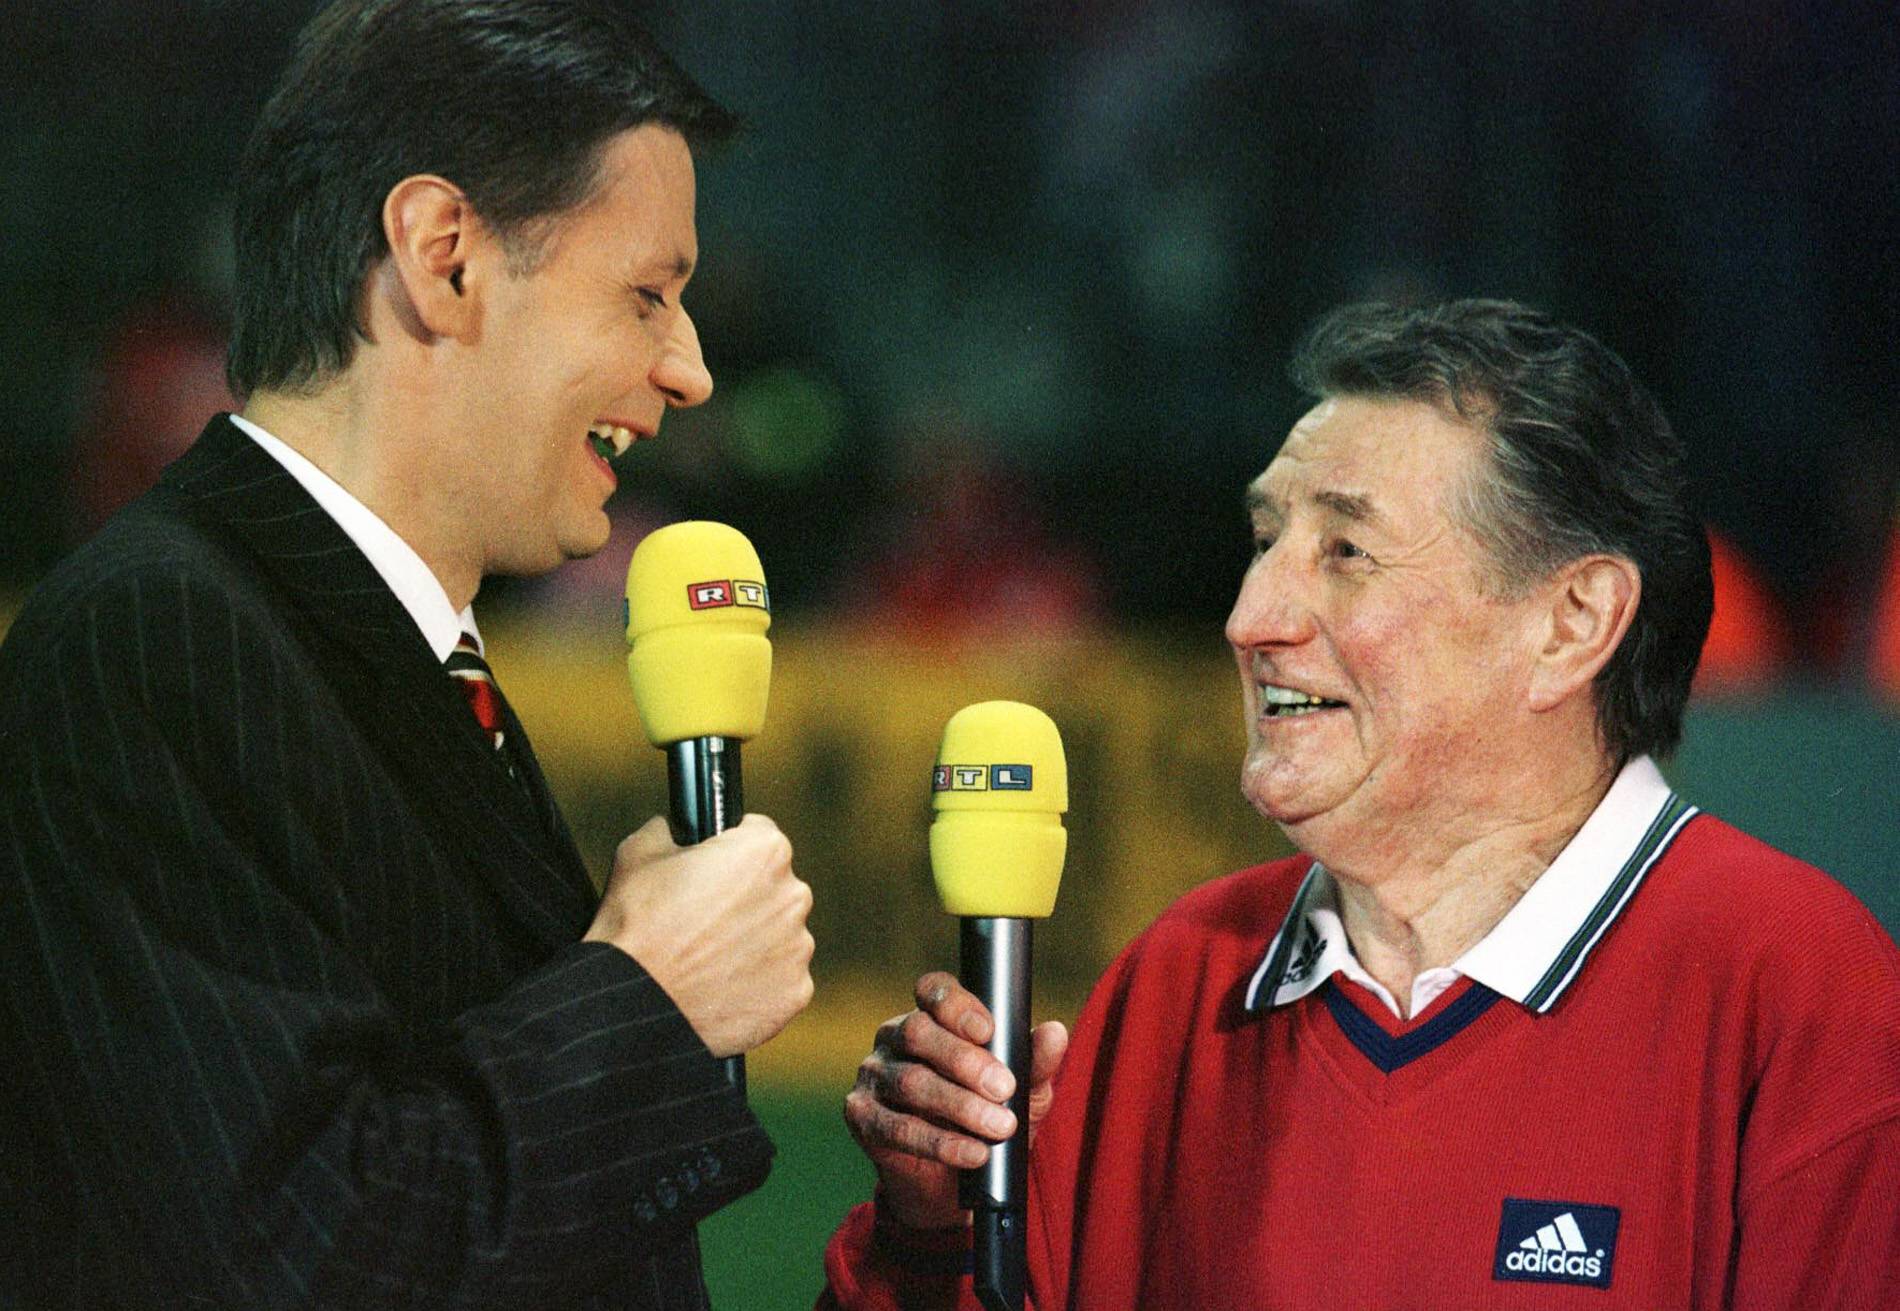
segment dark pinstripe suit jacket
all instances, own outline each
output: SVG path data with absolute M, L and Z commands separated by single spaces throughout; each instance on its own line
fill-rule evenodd
M 148 495 L 41 584 L 0 651 L 0 1202 L 0 1307 L 294 1306 L 697 1307 L 705 1303 L 692 1224 L 763 1179 L 771 1144 L 680 1012 L 636 963 L 610 945 L 578 943 L 597 898 L 527 750 L 527 792 L 510 781 L 413 622 L 355 547 L 279 465 L 221 417 Z

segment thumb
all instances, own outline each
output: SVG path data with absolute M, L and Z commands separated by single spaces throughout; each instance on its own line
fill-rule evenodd
M 643 863 L 658 860 L 681 850 L 673 841 L 667 820 L 659 816 L 653 816 L 639 829 L 622 841 L 618 855 L 623 859 Z
M 1041 1119 L 1053 1101 L 1053 1081 L 1061 1066 L 1069 1044 L 1069 1033 L 1060 1022 L 1050 1021 L 1036 1027 L 1031 1033 L 1031 1085 L 1029 1099 L 1029 1117 L 1032 1124 Z

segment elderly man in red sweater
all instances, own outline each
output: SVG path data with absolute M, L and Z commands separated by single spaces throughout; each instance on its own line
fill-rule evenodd
M 1210 883 L 1182 899 L 1123 952 L 1094 991 L 1071 1040 L 1057 1023 L 1035 1031 L 1028 1242 L 1031 1304 L 1043 1311 L 1352 1307 L 1893 1307 L 1900 1291 L 1900 952 L 1863 906 L 1821 872 L 1765 846 L 1675 796 L 1654 762 L 1673 747 L 1712 607 L 1708 543 L 1682 501 L 1680 450 L 1663 415 L 1617 357 L 1586 335 L 1513 303 L 1460 302 L 1423 310 L 1352 306 L 1324 318 L 1302 347 L 1294 372 L 1316 401 L 1247 493 L 1256 549 L 1226 628 L 1241 678 L 1248 736 L 1242 790 L 1304 853 Z M 975 1307 L 954 1177 L 1012 1131 L 1010 1073 L 980 1047 L 992 1024 L 980 1003 L 945 974 L 919 980 L 916 1010 L 883 1026 L 844 1109 L 880 1177 L 876 1200 L 853 1210 L 827 1249 L 825 1307 Z

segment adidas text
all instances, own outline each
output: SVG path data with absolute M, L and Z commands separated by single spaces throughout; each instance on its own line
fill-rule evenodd
M 1532 1251 L 1515 1250 L 1505 1258 L 1505 1268 L 1515 1271 L 1540 1274 L 1559 1274 L 1596 1279 L 1602 1276 L 1602 1264 L 1600 1256 L 1540 1250 Z

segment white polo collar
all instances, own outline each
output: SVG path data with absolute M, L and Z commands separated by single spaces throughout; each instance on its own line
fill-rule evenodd
M 1610 924 L 1619 916 L 1645 875 L 1697 810 L 1674 794 L 1653 761 L 1646 756 L 1627 762 L 1596 809 L 1546 870 L 1490 932 L 1448 967 L 1538 1013 L 1546 1013 L 1574 978 Z M 1360 972 L 1337 916 L 1337 892 L 1331 875 L 1315 861 L 1267 950 L 1246 991 L 1246 1010 L 1255 1013 L 1299 999 L 1344 968 Z
M 456 613 L 443 586 L 416 551 L 383 520 L 304 455 L 258 425 L 235 413 L 228 417 L 294 478 L 355 544 L 417 624 L 439 662 L 447 659 L 464 631 L 474 637 L 479 650 L 482 644 L 471 607 Z

